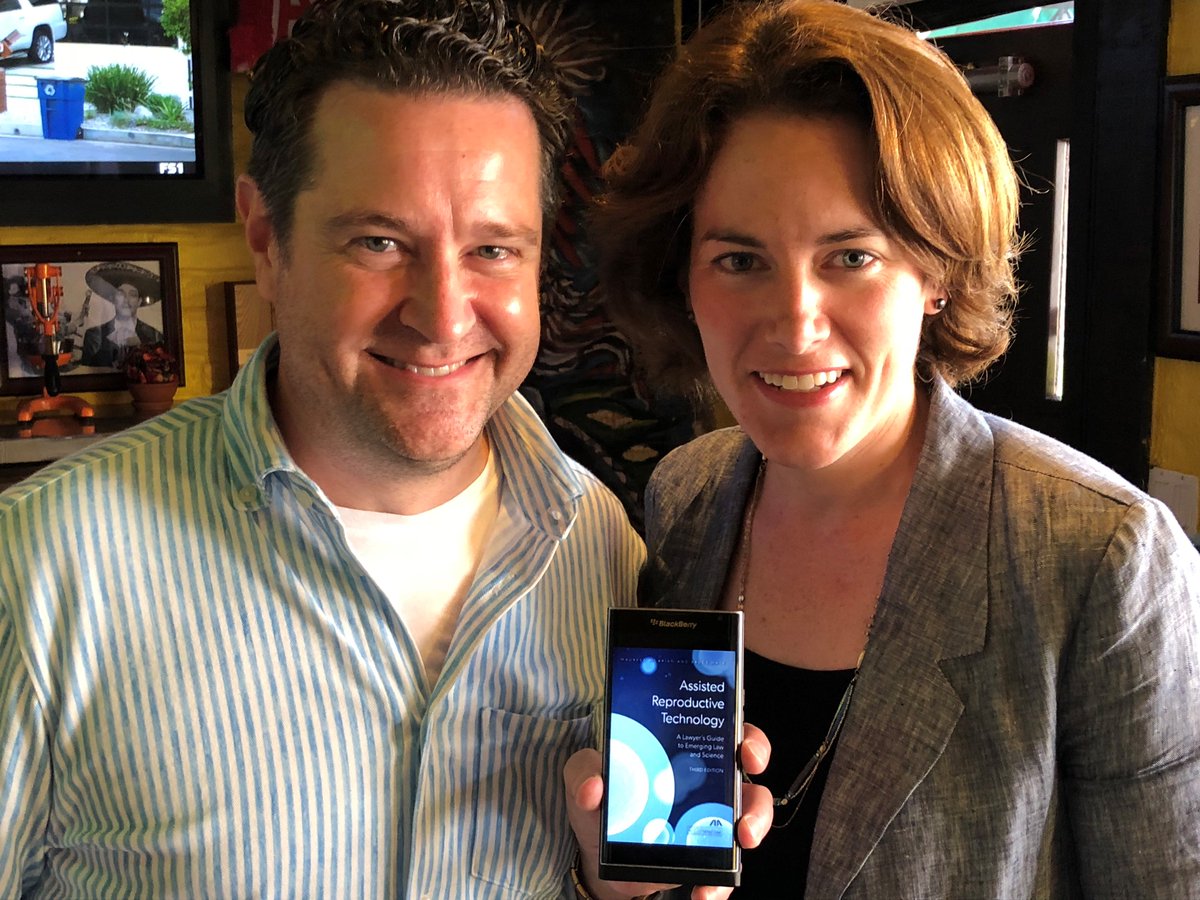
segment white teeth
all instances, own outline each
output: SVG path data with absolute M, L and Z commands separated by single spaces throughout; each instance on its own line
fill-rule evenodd
M 445 365 L 434 367 L 419 366 L 402 362 L 394 358 L 375 353 L 369 354 L 380 362 L 392 367 L 427 377 L 442 377 L 450 374 L 462 368 L 471 359 L 466 359 Z
M 831 370 L 822 372 L 811 373 L 798 376 L 769 373 L 758 373 L 760 378 L 766 383 L 786 391 L 810 392 L 835 382 L 841 377 L 841 370 Z
M 439 377 L 447 375 L 459 369 L 467 362 L 465 360 L 434 368 L 417 366 L 409 364 L 404 364 L 403 368 L 408 371 L 416 374 L 428 377 Z

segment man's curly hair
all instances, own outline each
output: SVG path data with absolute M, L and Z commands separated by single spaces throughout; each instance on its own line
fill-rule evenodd
M 320 98 L 332 84 L 348 82 L 417 95 L 451 94 L 482 97 L 515 97 L 527 105 L 536 123 L 540 137 L 542 206 L 548 221 L 557 207 L 557 169 L 568 136 L 569 103 L 531 32 L 511 15 L 503 0 L 315 0 L 294 26 L 291 36 L 277 43 L 255 63 L 243 112 L 253 139 L 248 170 L 263 196 L 277 237 L 286 254 L 297 194 L 311 181 L 315 154 L 311 139 L 312 122 Z

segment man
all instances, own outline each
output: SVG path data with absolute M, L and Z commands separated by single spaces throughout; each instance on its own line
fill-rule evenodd
M 568 756 L 590 742 L 590 712 L 600 696 L 605 609 L 632 602 L 642 547 L 612 495 L 558 451 L 515 390 L 530 367 L 538 342 L 537 284 L 544 218 L 553 211 L 555 162 L 563 143 L 565 107 L 528 32 L 505 18 L 499 0 L 318 0 L 292 35 L 259 62 L 246 104 L 254 151 L 237 197 L 261 292 L 275 304 L 278 327 L 224 395 L 195 400 L 35 476 L 0 499 L 0 897 L 559 898 L 572 889 L 567 870 L 575 854 L 562 771 Z
M 113 317 L 86 330 L 83 336 L 81 365 L 109 368 L 121 368 L 128 350 L 141 344 L 161 343 L 164 339 L 162 332 L 137 317 L 144 297 L 135 280 L 145 285 L 154 292 L 146 295 L 157 300 L 159 278 L 153 272 L 131 263 L 117 262 L 101 264 L 88 273 L 87 282 L 112 304 Z M 89 302 L 85 298 L 85 311 Z

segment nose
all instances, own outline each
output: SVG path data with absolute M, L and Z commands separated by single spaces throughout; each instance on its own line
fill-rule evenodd
M 812 275 L 802 271 L 788 273 L 781 286 L 780 303 L 772 309 L 773 319 L 770 326 L 770 338 L 789 353 L 802 354 L 829 337 L 830 323 L 826 311 L 826 288 Z
M 439 344 L 453 343 L 465 336 L 476 322 L 474 300 L 470 280 L 457 259 L 440 257 L 415 264 L 410 270 L 406 285 L 406 295 L 400 307 L 399 316 L 402 324 L 416 331 L 428 342 Z

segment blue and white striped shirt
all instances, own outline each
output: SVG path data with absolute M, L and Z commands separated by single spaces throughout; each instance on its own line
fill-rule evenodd
M 488 427 L 504 472 L 502 502 L 511 518 L 528 526 L 475 577 L 438 682 L 428 688 L 418 652 L 394 610 L 357 561 L 326 496 L 289 458 L 268 407 L 265 388 L 274 341 L 261 348 L 226 394 L 195 400 L 42 471 L 0 498 L 0 896 L 96 898 L 545 898 L 561 896 L 574 843 L 567 821 L 561 771 L 567 756 L 590 741 L 590 711 L 602 693 L 604 613 L 610 604 L 632 605 L 643 548 L 617 501 L 590 474 L 561 454 L 524 400 L 514 396 Z

